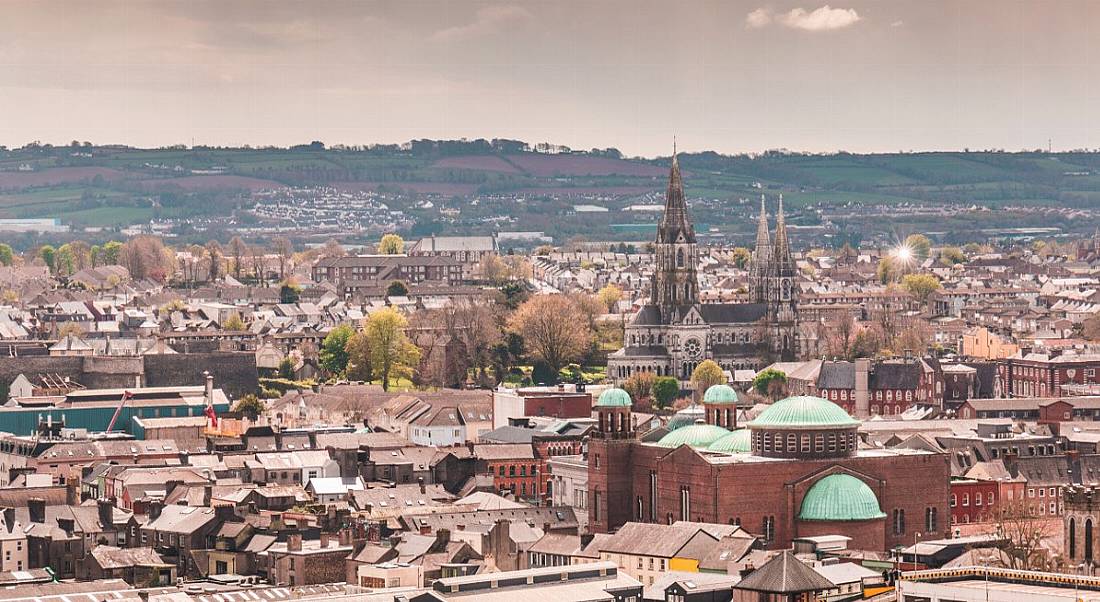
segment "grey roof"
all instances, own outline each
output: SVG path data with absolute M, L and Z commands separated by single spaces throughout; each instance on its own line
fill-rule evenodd
M 855 389 L 855 374 L 854 363 L 848 362 L 836 362 L 831 361 L 822 363 L 819 374 L 817 384 L 818 389 Z
M 746 323 L 755 322 L 765 317 L 767 312 L 767 305 L 762 303 L 716 304 L 705 303 L 699 306 L 700 313 L 706 322 L 710 324 L 727 323 Z
M 736 584 L 735 589 L 772 593 L 788 594 L 834 589 L 834 584 L 822 576 L 812 568 L 800 561 L 789 551 L 785 550 Z

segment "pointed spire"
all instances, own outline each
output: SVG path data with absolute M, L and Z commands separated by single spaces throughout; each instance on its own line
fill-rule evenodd
M 758 222 L 756 242 L 756 249 L 758 252 L 767 250 L 770 246 L 770 235 L 767 218 L 765 195 L 761 194 L 760 205 L 760 212 L 758 218 Z
M 789 242 L 785 225 L 785 219 L 782 194 L 780 194 L 778 202 L 776 222 L 776 232 L 774 246 L 774 259 L 777 269 L 782 269 L 785 267 L 793 267 L 793 262 L 789 246 Z
M 682 234 L 683 242 L 695 242 L 695 234 L 689 218 L 685 197 L 682 177 L 675 148 L 672 158 L 664 213 L 659 224 L 657 242 L 676 242 Z

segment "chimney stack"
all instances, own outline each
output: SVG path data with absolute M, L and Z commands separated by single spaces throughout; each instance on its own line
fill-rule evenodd
M 213 405 L 213 377 L 208 371 L 204 371 L 205 383 L 205 398 L 208 405 Z
M 299 533 L 294 533 L 289 535 L 287 542 L 287 551 L 302 551 L 302 535 Z
M 870 401 L 869 380 L 871 369 L 871 360 L 867 358 L 860 358 L 855 360 L 854 364 L 855 380 L 854 384 L 855 406 L 855 413 L 857 418 L 866 418 L 870 416 Z
M 418 477 L 418 479 L 419 489 L 421 494 L 425 494 L 426 492 L 426 487 L 425 482 L 423 477 Z
M 154 500 L 148 504 L 147 510 L 147 514 L 150 520 L 156 520 L 161 514 L 164 505 L 162 500 Z
M 102 528 L 106 530 L 113 525 L 113 512 L 114 506 L 110 499 L 103 498 L 97 499 L 98 517 Z
M 2 512 L 5 525 L 5 527 L 8 533 L 12 533 L 14 529 L 15 523 L 15 509 L 11 507 L 5 507 Z
M 330 537 L 329 533 L 325 532 L 320 532 L 320 547 L 323 549 L 327 549 L 330 541 Z

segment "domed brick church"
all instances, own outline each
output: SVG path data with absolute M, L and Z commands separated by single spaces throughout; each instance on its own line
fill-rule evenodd
M 947 537 L 950 531 L 949 492 L 949 463 L 946 455 L 915 449 L 880 449 L 862 445 L 858 433 L 859 421 L 825 398 L 798 395 L 775 402 L 747 425 L 737 424 L 736 393 L 726 385 L 715 385 L 706 391 L 698 417 L 690 425 L 682 420 L 666 433 L 658 431 L 639 438 L 632 425 L 630 396 L 616 387 L 603 392 L 594 406 L 600 422 L 588 445 L 590 531 L 609 533 L 628 521 L 672 523 L 679 520 L 735 524 L 760 537 L 769 548 L 788 548 L 794 538 L 824 535 L 850 536 L 849 547 L 868 550 L 885 550 L 917 541 Z

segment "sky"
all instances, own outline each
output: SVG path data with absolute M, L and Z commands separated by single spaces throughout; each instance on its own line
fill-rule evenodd
M 342 1 L 4 0 L 0 20 L 0 145 L 17 146 L 36 140 L 58 144 L 75 140 L 151 147 L 178 144 L 281 146 L 319 140 L 329 144 L 393 143 L 419 138 L 510 138 L 588 148 L 616 147 L 631 156 L 668 156 L 674 136 L 681 151 L 758 152 L 769 150 L 878 152 L 975 149 L 1100 148 L 1100 0 L 901 0 L 806 2 L 719 0 L 562 0 L 489 2 L 449 0 Z

